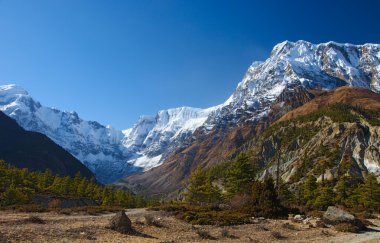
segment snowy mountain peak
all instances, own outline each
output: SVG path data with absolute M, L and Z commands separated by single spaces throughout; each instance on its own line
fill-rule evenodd
M 8 85 L 0 86 L 0 110 L 13 118 L 25 129 L 44 133 L 80 160 L 93 171 L 101 182 L 109 183 L 136 171 L 146 170 L 159 165 L 174 151 L 181 147 L 186 146 L 193 137 L 195 131 L 200 128 L 207 132 L 219 125 L 231 124 L 235 125 L 241 122 L 248 122 L 267 115 L 271 106 L 284 90 L 289 90 L 298 85 L 309 88 L 333 89 L 340 86 L 355 86 L 367 88 L 377 92 L 380 92 L 380 45 L 374 44 L 355 45 L 330 42 L 319 44 L 315 44 L 305 41 L 290 42 L 285 40 L 274 47 L 268 59 L 263 62 L 253 62 L 233 94 L 223 104 L 206 109 L 183 107 L 158 111 L 154 116 L 142 116 L 133 127 L 122 131 L 117 130 L 109 126 L 105 126 L 93 121 L 83 121 L 76 112 L 66 112 L 44 106 L 32 99 L 28 92 L 16 85 Z
M 10 84 L 6 85 L 1 85 L 0 87 L 0 91 L 2 95 L 6 94 L 11 96 L 12 95 L 28 95 L 28 92 L 21 87 L 15 84 Z
M 75 112 L 67 112 L 43 106 L 32 98 L 22 87 L 15 85 L 2 85 L 0 89 L 0 110 L 17 121 L 26 130 L 35 131 L 43 133 L 60 145 L 81 161 L 96 174 L 98 180 L 105 183 L 112 182 L 133 172 L 149 169 L 158 165 L 168 149 L 175 139 L 184 139 L 192 134 L 194 130 L 204 123 L 213 108 L 205 109 L 182 107 L 159 111 L 155 116 L 141 116 L 135 125 L 131 128 L 121 131 L 115 129 L 111 126 L 105 126 L 95 121 L 85 121 Z
M 307 88 L 312 88 L 333 89 L 340 86 L 352 86 L 368 88 L 376 92 L 380 92 L 380 45 L 376 44 L 366 44 L 362 45 L 342 44 L 334 42 L 315 44 L 301 40 L 296 42 L 285 41 L 276 45 L 273 49 L 269 58 L 263 62 L 254 62 L 248 69 L 244 77 L 231 97 L 223 104 L 223 108 L 218 109 L 215 113 L 208 118 L 207 125 L 229 122 L 237 123 L 241 120 L 254 119 L 262 116 L 268 113 L 271 104 L 281 93 L 287 87 L 299 84 Z

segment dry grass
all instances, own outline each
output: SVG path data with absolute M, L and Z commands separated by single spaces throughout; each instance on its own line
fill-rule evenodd
M 23 221 L 26 223 L 40 224 L 44 224 L 47 222 L 38 216 L 29 216 L 28 218 Z
M 341 223 L 336 225 L 335 224 L 334 229 L 340 232 L 346 232 L 355 233 L 359 233 L 360 231 L 358 227 L 352 224 L 345 223 Z
M 97 215 L 108 213 L 113 213 L 121 211 L 122 209 L 121 207 L 103 206 L 82 206 L 84 207 L 67 208 L 61 209 L 57 209 L 56 211 L 61 214 L 68 215 L 77 214 L 92 215 L 96 216 Z
M 280 233 L 281 232 L 273 231 L 275 232 L 271 232 L 272 237 L 278 240 L 281 240 L 287 238 Z
M 296 230 L 289 230 L 285 223 L 292 223 L 288 220 L 263 220 L 256 224 L 247 224 L 232 226 L 223 226 L 223 227 L 212 225 L 198 226 L 194 226 L 184 221 L 178 219 L 171 214 L 160 211 L 147 211 L 143 209 L 131 209 L 126 213 L 132 222 L 132 227 L 140 234 L 121 234 L 106 228 L 109 224 L 110 220 L 114 215 L 110 214 L 93 215 L 83 214 L 64 215 L 56 212 L 34 213 L 32 215 L 37 216 L 44 220 L 46 224 L 25 223 L 21 223 L 31 215 L 26 213 L 0 212 L 0 230 L 7 239 L 12 242 L 78 242 L 82 243 L 95 241 L 100 242 L 195 242 L 209 242 L 216 239 L 219 242 L 246 242 L 250 239 L 254 242 L 288 242 L 306 243 L 313 242 L 317 243 L 332 242 L 350 242 L 349 240 L 341 241 L 336 237 L 350 236 L 351 233 L 340 232 L 327 228 L 322 230 L 317 228 L 300 228 Z M 153 225 L 141 224 L 136 223 L 140 218 L 145 220 L 145 216 L 160 220 L 158 221 L 166 227 L 157 227 Z M 375 220 L 376 225 L 380 221 Z
M 282 224 L 282 228 L 289 230 L 297 230 L 297 229 L 294 225 L 287 222 L 287 223 Z
M 216 240 L 216 238 L 212 236 L 209 232 L 203 229 L 199 228 L 197 230 L 196 228 L 196 233 L 201 239 Z

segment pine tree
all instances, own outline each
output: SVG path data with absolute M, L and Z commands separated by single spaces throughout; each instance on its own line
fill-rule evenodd
M 345 175 L 340 177 L 335 187 L 335 196 L 336 194 L 334 201 L 338 204 L 345 205 L 345 203 L 349 196 L 350 186 L 351 188 L 347 175 L 346 177 Z
M 192 203 L 210 203 L 215 201 L 219 199 L 220 193 L 218 189 L 212 185 L 210 177 L 202 169 L 199 165 L 191 174 L 188 181 L 187 186 L 187 192 L 184 193 L 185 201 Z
M 320 210 L 324 210 L 329 206 L 333 205 L 334 195 L 332 188 L 326 185 L 319 185 L 316 194 L 316 198 L 313 205 L 314 205 L 314 207 Z
M 313 206 L 316 195 L 317 184 L 315 176 L 309 175 L 306 180 L 303 186 L 302 190 L 302 194 L 303 202 L 307 207 L 311 207 Z
M 88 184 L 86 179 L 84 178 L 82 178 L 79 184 L 78 183 L 77 191 L 76 195 L 80 197 L 83 197 L 87 194 L 85 194 L 87 186 L 87 184 Z
M 282 205 L 287 206 L 291 203 L 293 199 L 293 195 L 292 194 L 289 190 L 286 184 L 282 179 L 281 177 L 277 180 L 279 184 L 277 192 L 278 194 L 278 198 Z
M 380 186 L 378 182 L 377 181 L 376 177 L 373 173 L 369 173 L 365 180 L 365 181 L 362 187 L 360 201 L 362 203 L 365 208 L 374 209 L 380 209 Z
M 282 214 L 282 208 L 278 199 L 278 198 L 272 177 L 267 177 L 263 182 L 257 181 L 253 183 L 252 190 L 252 196 L 250 206 L 251 204 L 251 213 L 256 216 L 271 217 L 276 217 Z
M 240 153 L 231 165 L 227 172 L 227 183 L 225 187 L 228 197 L 231 197 L 236 194 L 242 192 L 248 192 L 251 187 L 255 177 L 254 168 L 250 161 L 248 155 L 244 153 Z
M 2 205 L 6 205 L 23 204 L 28 202 L 28 198 L 26 194 L 23 193 L 20 189 L 15 187 L 13 183 L 11 186 L 9 186 L 1 196 L 1 200 L 0 201 Z

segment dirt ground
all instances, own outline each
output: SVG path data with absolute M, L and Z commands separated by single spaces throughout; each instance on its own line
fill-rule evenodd
M 134 235 L 127 235 L 115 232 L 107 228 L 110 218 L 115 214 L 107 214 L 98 216 L 82 215 L 62 215 L 55 213 L 24 213 L 0 212 L 0 242 L 218 242 L 290 242 L 294 243 L 301 242 L 331 242 L 335 243 L 342 242 L 380 242 L 380 227 L 373 227 L 373 231 L 365 232 L 360 234 L 344 233 L 337 232 L 330 228 L 310 228 L 304 225 L 292 223 L 287 220 L 263 220 L 256 224 L 251 224 L 236 226 L 221 227 L 215 226 L 193 226 L 177 219 L 167 213 L 163 212 L 147 211 L 143 209 L 134 209 L 127 212 L 137 233 Z M 150 226 L 145 224 L 139 223 L 145 215 L 149 215 L 157 220 L 160 226 Z M 24 221 L 32 215 L 39 217 L 45 221 L 45 224 L 32 223 Z M 199 231 L 207 233 L 208 240 L 199 236 Z M 375 224 L 380 226 L 380 220 L 373 220 Z

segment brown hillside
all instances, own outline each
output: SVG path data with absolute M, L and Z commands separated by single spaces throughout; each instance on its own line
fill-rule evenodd
M 304 104 L 314 98 L 318 92 L 311 92 L 300 87 L 290 91 L 286 91 L 278 97 L 272 106 L 272 110 L 267 117 L 261 119 L 229 126 L 230 125 L 216 127 L 209 133 L 205 134 L 201 131 L 196 131 L 194 135 L 195 140 L 190 142 L 188 146 L 179 149 L 161 165 L 146 172 L 132 175 L 119 181 L 116 185 L 123 187 L 129 188 L 137 192 L 141 192 L 147 194 L 167 194 L 182 188 L 183 182 L 194 169 L 199 165 L 206 167 L 214 165 L 235 155 L 238 149 L 255 136 L 259 134 L 274 121 L 289 111 Z
M 340 87 L 333 91 L 327 92 L 314 99 L 307 103 L 287 113 L 277 121 L 282 121 L 292 119 L 312 112 L 324 106 L 331 104 L 339 103 L 343 103 L 348 104 L 354 106 L 359 106 L 363 108 L 373 110 L 378 110 L 380 113 L 380 94 L 372 92 L 371 90 L 361 88 L 345 87 Z

